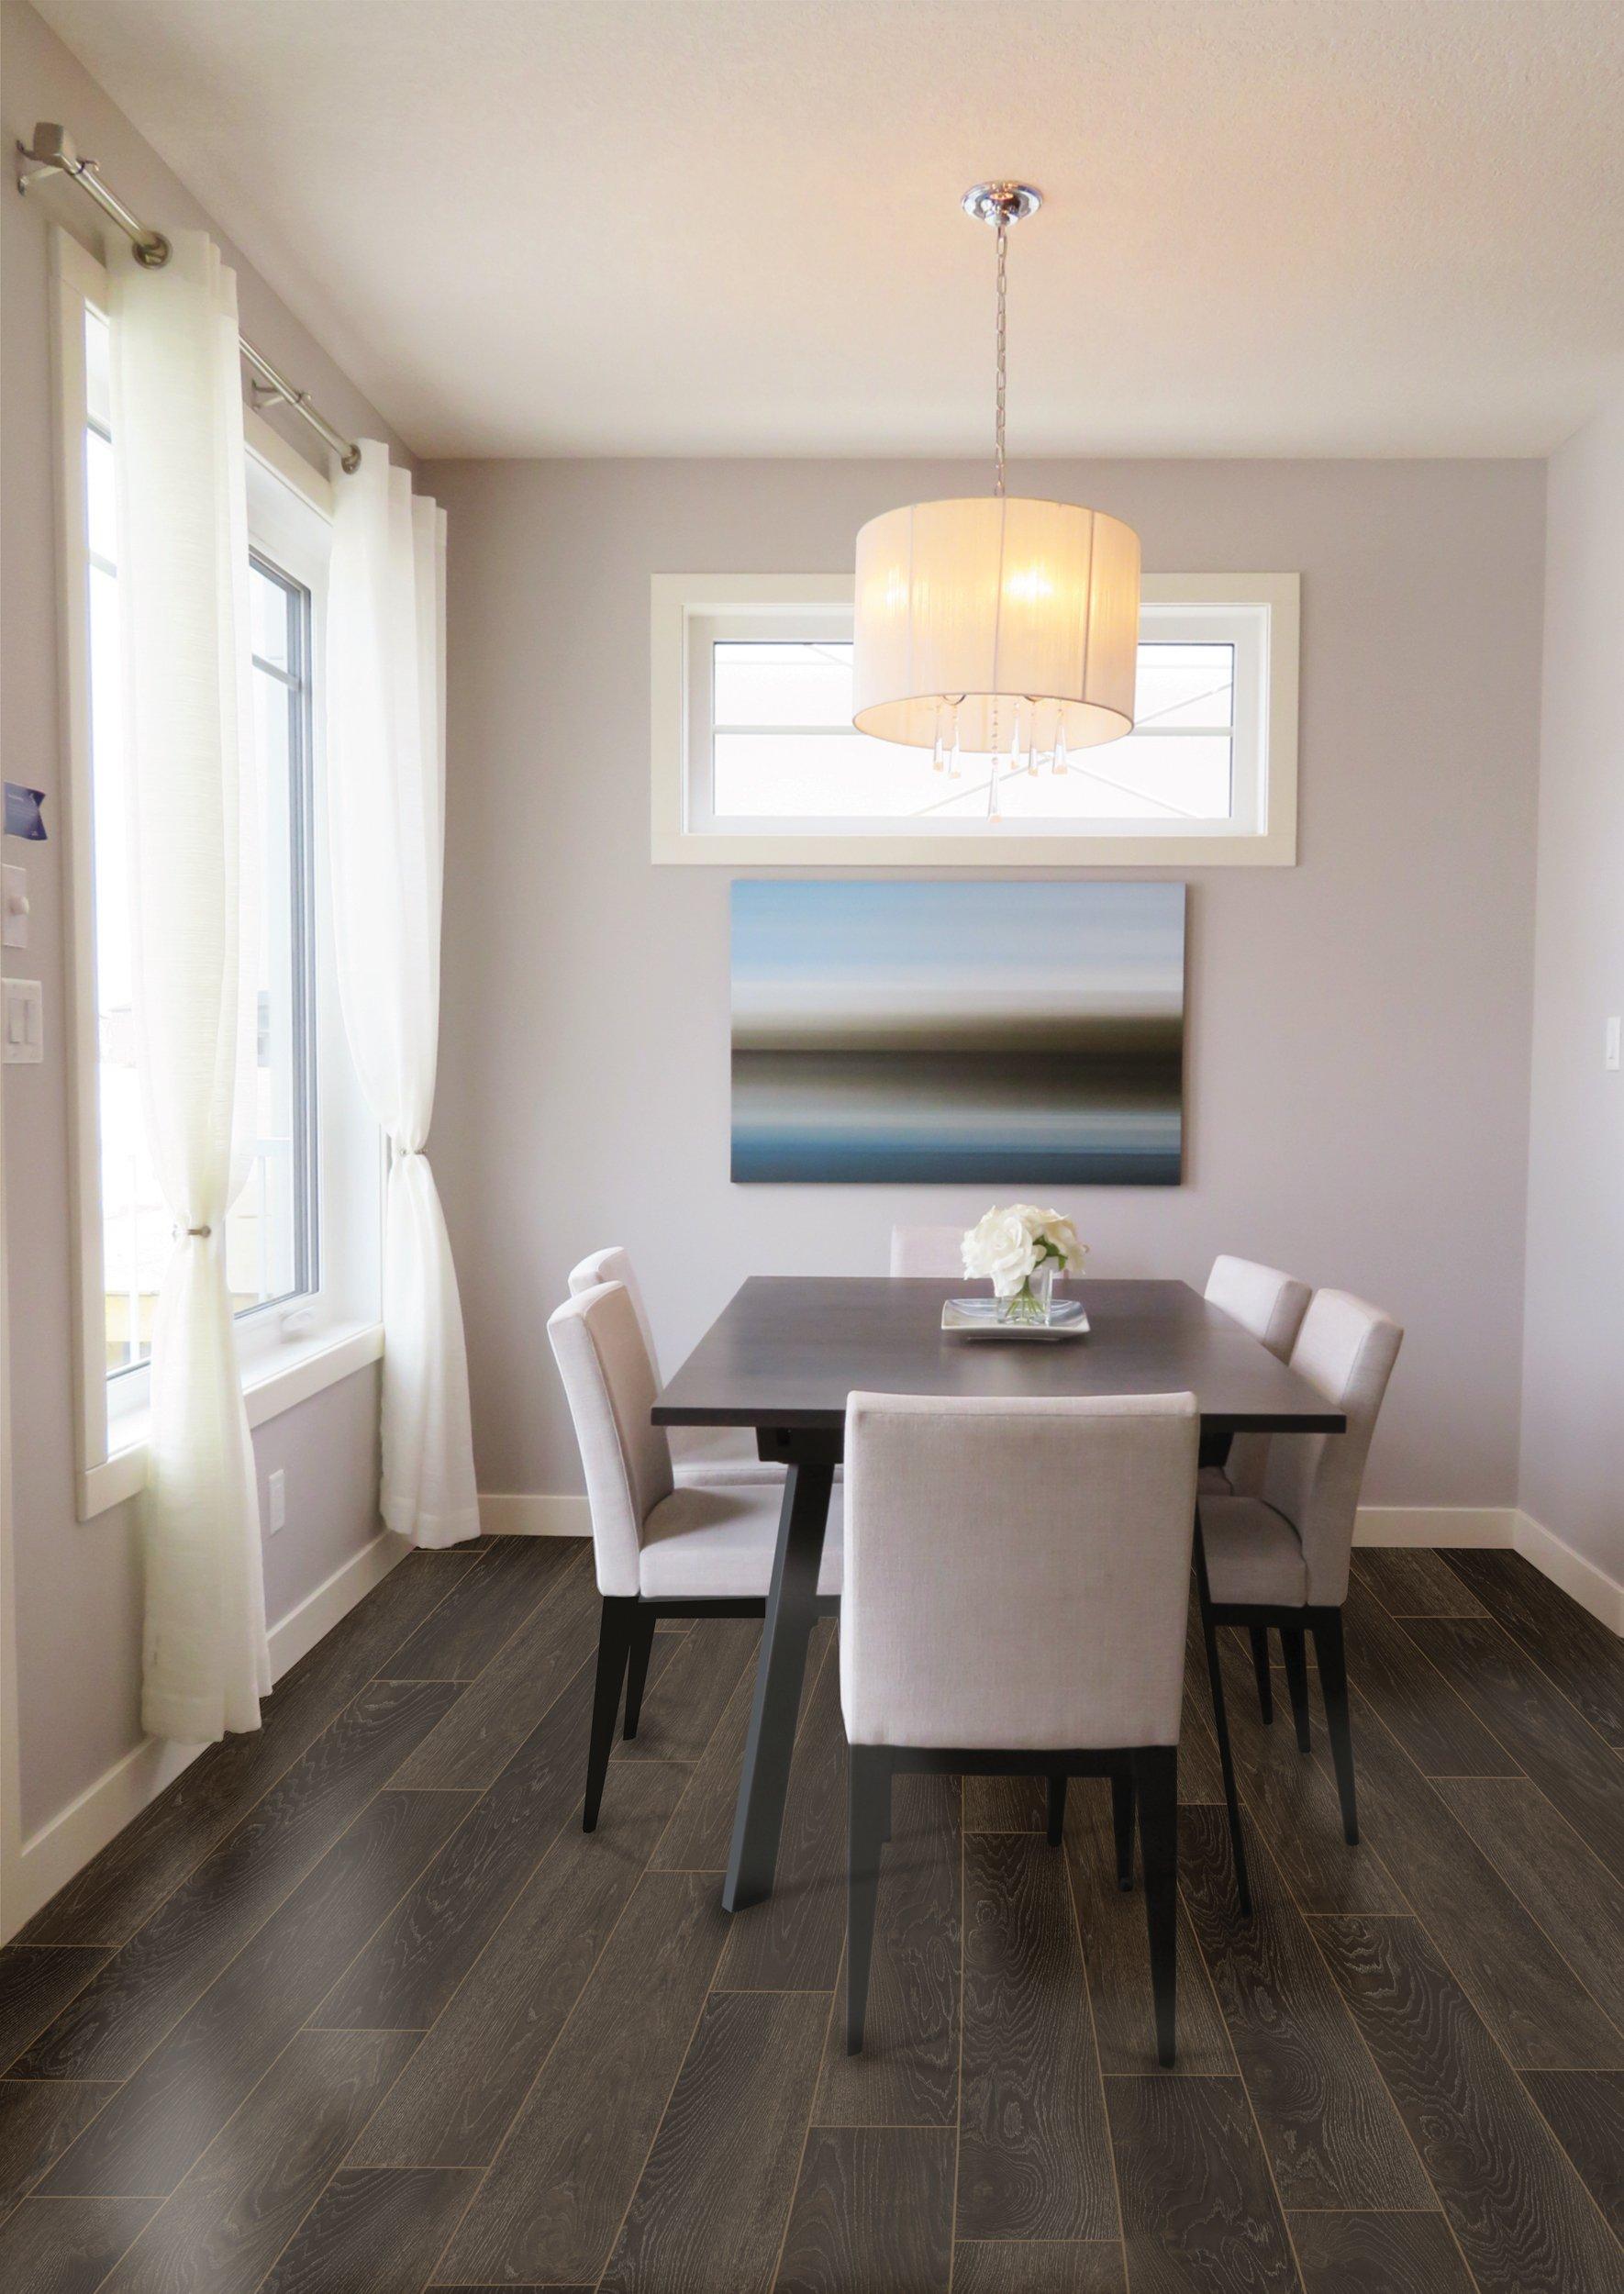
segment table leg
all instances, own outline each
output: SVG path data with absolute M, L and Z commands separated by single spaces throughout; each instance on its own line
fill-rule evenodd
M 1192 1542 L 1210 1691 L 1229 1821 L 1237 1893 L 1242 1914 L 1250 1919 L 1252 1910 L 1241 1826 L 1241 1817 L 1229 1732 L 1217 1632 L 1211 1612 L 1210 1587 L 1198 1514 Z
M 808 1639 L 816 1615 L 815 1602 L 832 1485 L 832 1464 L 822 1461 L 789 1464 L 787 1472 L 723 1901 L 729 1913 L 762 1901 L 771 1894 L 798 1714 Z

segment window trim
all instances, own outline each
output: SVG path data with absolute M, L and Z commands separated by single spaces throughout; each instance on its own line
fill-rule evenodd
M 694 704 L 689 670 L 691 622 L 729 609 L 754 616 L 852 603 L 852 575 L 656 575 L 651 576 L 651 858 L 656 864 L 801 868 L 1098 870 L 1296 865 L 1300 576 L 1295 573 L 1146 575 L 1141 583 L 1144 602 L 1172 607 L 1261 606 L 1268 610 L 1264 688 L 1268 772 L 1265 820 L 1258 830 L 1172 835 L 1024 833 L 1011 827 L 951 837 L 857 834 L 718 833 L 688 826 L 688 763 Z
M 79 1520 L 87 1520 L 139 1493 L 146 1479 L 146 1366 L 121 1375 L 123 1409 L 111 1409 L 106 1363 L 98 1120 L 99 1073 L 95 972 L 85 473 L 82 439 L 86 417 L 84 306 L 106 310 L 109 280 L 103 265 L 60 225 L 50 230 L 58 540 L 59 674 L 63 798 L 59 816 L 66 901 L 64 1033 L 67 1052 L 76 1504 Z M 257 1426 L 382 1357 L 381 1296 L 384 1141 L 367 1109 L 348 1056 L 333 966 L 316 963 L 316 1097 L 323 1118 L 318 1175 L 318 1233 L 323 1253 L 317 1289 L 251 1310 L 236 1323 L 249 1424 Z M 325 562 L 314 563 L 312 517 L 331 524 L 331 484 L 250 407 L 244 408 L 255 543 L 311 592 L 311 676 L 321 690 Z M 320 833 L 323 743 L 319 710 L 312 731 L 317 917 L 331 916 L 327 839 Z

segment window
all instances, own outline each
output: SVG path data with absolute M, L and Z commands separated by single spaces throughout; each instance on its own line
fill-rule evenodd
M 259 830 L 253 919 L 257 954 L 254 1137 L 249 1176 L 227 1222 L 226 1259 L 253 1422 L 376 1355 L 383 1152 L 348 1056 L 330 959 L 330 908 L 322 829 L 321 620 L 331 512 L 326 482 L 249 411 L 249 592 Z M 138 1487 L 154 1308 L 173 1225 L 150 1166 L 137 1060 L 137 973 L 129 904 L 128 793 L 123 752 L 117 502 L 105 273 L 72 240 L 56 234 L 68 768 L 63 811 L 70 886 L 79 1386 L 80 1514 L 87 1517 Z
M 1296 576 L 1220 577 L 1146 577 L 1142 602 L 1136 729 L 1123 740 L 1015 774 L 982 756 L 934 763 L 929 752 L 860 735 L 851 725 L 851 613 L 849 580 L 654 579 L 654 858 L 680 862 L 906 864 L 1192 864 L 1295 861 Z

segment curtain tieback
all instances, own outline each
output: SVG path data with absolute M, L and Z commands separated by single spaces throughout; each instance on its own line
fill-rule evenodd
M 171 1231 L 177 1239 L 184 1233 L 185 1237 L 206 1239 L 212 1236 L 212 1228 L 207 1225 L 189 1227 L 183 1231 L 178 1225 Z

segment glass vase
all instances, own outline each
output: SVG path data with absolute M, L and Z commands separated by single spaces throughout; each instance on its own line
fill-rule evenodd
M 1059 1269 L 1059 1261 L 1047 1257 L 1032 1273 L 1018 1292 L 997 1300 L 997 1320 L 1004 1324 L 1047 1326 L 1051 1320 L 1054 1281 Z

